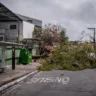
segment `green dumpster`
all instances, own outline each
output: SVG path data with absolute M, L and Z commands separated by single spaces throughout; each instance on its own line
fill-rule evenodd
M 22 64 L 26 64 L 24 65 L 32 63 L 32 54 L 29 54 L 29 53 L 28 49 L 24 48 L 20 50 L 20 63 Z

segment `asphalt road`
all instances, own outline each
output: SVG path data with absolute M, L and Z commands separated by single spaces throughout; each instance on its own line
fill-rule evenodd
M 73 72 L 71 71 L 56 71 L 42 72 L 38 73 L 34 76 L 29 78 L 22 83 L 23 82 L 21 82 L 9 90 L 3 95 L 1 96 L 96 96 L 96 69 L 88 69 L 86 70 Z

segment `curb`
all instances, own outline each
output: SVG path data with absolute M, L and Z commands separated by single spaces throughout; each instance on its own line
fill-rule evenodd
M 11 82 L 20 78 L 29 74 L 31 72 L 28 72 L 24 74 L 11 79 L 0 84 L 0 88 L 1 87 Z
M 0 92 L 1 92 L 9 87 L 11 87 L 11 86 L 16 84 L 17 83 L 18 83 L 31 75 L 33 75 L 39 71 L 37 70 L 24 76 L 18 79 L 11 82 L 7 84 L 2 86 L 1 88 L 0 86 Z

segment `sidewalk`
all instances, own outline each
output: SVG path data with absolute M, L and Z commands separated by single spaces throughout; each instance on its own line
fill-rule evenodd
M 0 87 L 3 85 L 8 83 L 23 76 L 27 75 L 27 74 L 32 72 L 35 71 L 37 66 L 40 66 L 39 62 L 34 63 L 36 62 L 31 63 L 33 64 L 25 65 L 16 65 L 16 70 L 12 70 L 11 65 L 8 65 L 6 69 L 5 68 L 5 72 L 0 74 Z

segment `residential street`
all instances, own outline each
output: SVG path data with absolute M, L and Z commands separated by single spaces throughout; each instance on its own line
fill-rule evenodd
M 96 0 L 40 0 L 0 0 L 0 96 L 96 96 Z
M 57 71 L 41 72 L 37 73 L 36 75 L 32 77 L 32 76 L 23 81 L 9 89 L 5 92 L 6 93 L 1 96 L 96 96 L 96 69 L 86 69 L 88 70 L 78 71 Z

